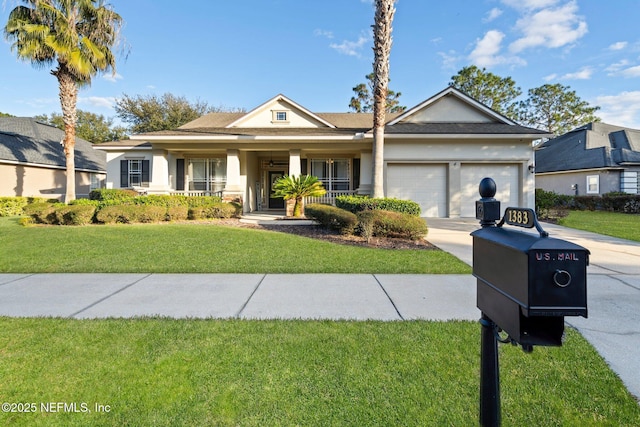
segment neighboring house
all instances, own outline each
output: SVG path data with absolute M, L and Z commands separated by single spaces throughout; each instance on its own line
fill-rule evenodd
M 594 122 L 580 127 L 537 146 L 535 150 L 536 187 L 561 194 L 574 195 L 600 195 L 611 192 L 623 192 L 633 194 L 640 194 L 640 130 L 626 128 L 602 123 Z
M 107 188 L 145 187 L 146 193 L 220 194 L 226 199 L 241 200 L 244 212 L 283 209 L 283 200 L 270 197 L 273 181 L 284 175 L 310 174 L 319 177 L 328 191 L 327 196 L 317 201 L 330 202 L 340 194 L 370 194 L 372 178 L 372 113 L 314 113 L 282 95 L 278 95 L 247 113 L 210 113 L 173 131 L 161 131 L 132 136 L 131 140 L 102 144 L 96 148 L 107 152 Z M 497 198 L 506 206 L 534 207 L 533 147 L 531 141 L 551 136 L 544 132 L 520 126 L 451 86 L 402 114 L 389 114 L 385 132 L 384 171 L 385 194 L 389 197 L 414 200 L 421 205 L 424 217 L 474 217 L 479 181 L 486 176 L 494 177 L 498 188 Z
M 63 200 L 66 193 L 66 160 L 61 142 L 65 132 L 52 126 L 40 123 L 31 118 L 0 117 L 0 196 L 19 196 L 52 198 Z M 91 189 L 101 187 L 106 177 L 106 156 L 104 152 L 94 150 L 92 144 L 80 138 L 76 138 L 75 153 L 76 183 L 76 197 L 87 197 Z

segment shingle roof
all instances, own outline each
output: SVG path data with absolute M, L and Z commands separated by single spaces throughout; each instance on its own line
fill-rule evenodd
M 399 123 L 385 127 L 385 133 L 390 134 L 496 134 L 509 135 L 513 134 L 528 135 L 534 134 L 543 136 L 548 134 L 547 132 L 518 125 L 511 125 L 504 123 L 449 123 Z
M 1 117 L 0 122 L 0 161 L 5 160 L 13 162 L 39 164 L 49 166 L 66 167 L 66 161 L 61 142 L 64 137 L 64 132 L 58 128 L 40 123 L 31 118 Z M 75 165 L 76 169 L 105 172 L 106 168 L 106 153 L 93 149 L 92 143 L 80 138 L 76 138 L 75 151 Z
M 593 122 L 578 128 L 556 138 L 549 140 L 537 147 L 535 152 L 537 173 L 574 170 L 619 167 L 623 164 L 640 164 L 640 131 L 633 129 L 603 123 Z

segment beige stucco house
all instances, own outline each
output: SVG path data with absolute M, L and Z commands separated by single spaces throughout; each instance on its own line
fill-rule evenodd
M 131 140 L 102 144 L 96 148 L 107 152 L 107 188 L 144 188 L 147 193 L 219 194 L 228 199 L 241 199 L 244 212 L 283 209 L 283 200 L 270 197 L 272 183 L 282 175 L 312 174 L 320 178 L 328 192 L 322 201 L 329 202 L 339 194 L 370 194 L 372 173 L 372 115 L 356 113 L 315 113 L 283 95 L 278 95 L 247 113 L 211 113 L 171 131 L 155 132 L 132 136 Z M 389 115 L 385 131 L 384 170 L 385 194 L 389 197 L 414 200 L 421 205 L 423 217 L 474 217 L 478 182 L 485 176 L 494 177 L 498 187 L 497 196 L 504 205 L 534 207 L 533 141 L 550 135 L 537 130 L 520 126 L 452 87 L 448 88 L 401 114 Z
M 0 196 L 45 197 L 43 198 L 63 200 L 66 193 L 66 161 L 61 142 L 64 137 L 64 132 L 57 128 L 38 122 L 32 118 L 8 117 L 0 117 Z M 106 177 L 106 156 L 104 152 L 93 150 L 91 143 L 76 137 L 75 156 L 76 197 L 88 197 L 90 191 L 103 185 Z

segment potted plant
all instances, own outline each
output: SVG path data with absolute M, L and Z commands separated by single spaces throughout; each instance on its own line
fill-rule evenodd
M 285 201 L 294 200 L 293 213 L 287 212 L 287 216 L 300 217 L 303 213 L 303 207 L 304 197 L 318 197 L 327 193 L 323 186 L 321 180 L 320 182 L 316 176 L 306 175 L 292 176 L 286 175 L 274 182 L 273 189 L 273 193 L 274 197 L 282 197 Z

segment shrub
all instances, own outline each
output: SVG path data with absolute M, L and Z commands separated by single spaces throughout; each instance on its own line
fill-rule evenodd
M 179 221 L 188 219 L 188 214 L 189 210 L 187 206 L 172 206 L 167 208 L 166 217 L 167 221 Z
M 56 207 L 65 206 L 65 205 L 57 203 L 55 204 L 47 202 L 40 202 L 36 203 L 30 204 L 24 207 L 24 213 L 29 216 L 33 219 L 35 223 L 44 224 L 56 224 L 57 221 L 55 213 Z
M 573 206 L 574 197 L 569 195 L 561 195 L 551 191 L 546 191 L 539 188 L 535 190 L 535 208 L 536 214 L 539 219 L 554 220 L 567 216 L 569 207 Z
M 89 195 L 89 199 L 93 200 L 106 201 L 111 201 L 119 203 L 132 203 L 132 199 L 139 195 L 136 191 L 127 189 L 97 189 L 91 191 Z
M 360 211 L 357 215 L 361 234 L 368 239 L 371 235 L 382 237 L 393 237 L 408 238 L 412 240 L 417 240 L 425 236 L 428 232 L 428 228 L 425 221 L 419 217 L 411 215 L 391 211 L 379 210 Z
M 353 234 L 354 231 L 357 224 L 357 218 L 355 214 L 346 210 L 334 206 L 319 204 L 310 204 L 305 207 L 305 215 L 319 222 L 323 226 L 337 231 L 343 234 Z
M 9 216 L 17 216 L 23 214 L 23 209 L 28 203 L 28 199 L 24 197 L 0 197 L 0 217 Z
M 95 206 L 88 204 L 80 204 L 76 205 L 67 205 L 56 207 L 54 214 L 56 219 L 56 223 L 62 225 L 86 225 L 91 224 L 96 210 Z
M 195 220 L 212 219 L 224 219 L 231 218 L 238 215 L 238 205 L 233 203 L 217 202 L 208 206 L 202 206 L 194 207 L 189 209 L 189 219 Z
M 122 223 L 146 223 L 163 221 L 166 217 L 166 208 L 159 206 L 133 205 L 119 205 L 115 206 L 106 206 L 96 213 L 96 220 L 105 224 Z
M 392 198 L 371 198 L 367 196 L 338 196 L 336 199 L 336 207 L 344 209 L 353 213 L 357 213 L 366 210 L 385 210 L 408 214 L 415 216 L 419 216 L 421 212 L 420 205 L 416 202 L 409 200 L 403 200 Z
M 218 203 L 222 203 L 222 198 L 215 196 L 190 196 L 186 197 L 187 203 L 189 208 L 204 207 L 208 207 L 217 205 Z

